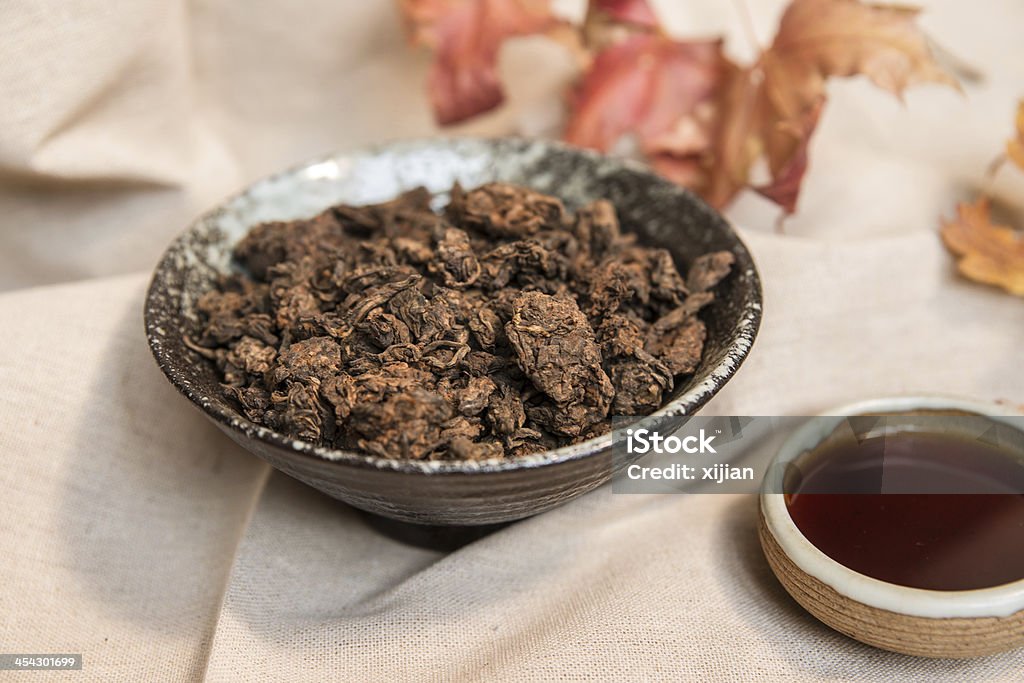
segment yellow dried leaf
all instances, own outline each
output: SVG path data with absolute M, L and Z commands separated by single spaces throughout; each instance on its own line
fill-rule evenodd
M 957 218 L 943 222 L 941 233 L 944 243 L 951 252 L 960 257 L 958 267 L 961 274 L 974 281 L 1000 287 L 1015 295 L 1024 296 L 1024 234 L 1009 227 L 992 224 L 988 199 L 982 198 L 974 203 L 960 203 L 957 207 Z
M 1024 101 L 1021 101 L 1018 106 L 1016 117 L 1016 137 L 1007 142 L 1007 156 L 1022 170 L 1024 170 Z
M 910 85 L 927 82 L 957 86 L 957 82 L 934 60 L 927 38 L 915 22 L 919 10 L 906 7 L 875 5 L 853 0 L 793 0 L 783 15 L 775 39 L 753 68 L 731 72 L 735 80 L 722 86 L 718 112 L 718 135 L 711 147 L 708 177 L 702 191 L 711 203 L 724 206 L 747 182 L 750 166 L 762 153 L 770 166 L 771 183 L 756 189 L 790 213 L 794 212 L 807 162 L 807 149 L 826 99 L 825 84 L 828 78 L 865 75 L 878 86 L 898 96 Z
M 788 118 L 796 118 L 823 96 L 825 78 L 864 74 L 878 86 L 898 96 L 910 85 L 929 82 L 957 86 L 956 80 L 942 69 L 933 56 L 927 39 L 915 22 L 920 10 L 909 7 L 862 3 L 857 0 L 793 0 L 782 17 L 777 35 L 765 56 L 765 64 L 768 94 L 781 114 Z

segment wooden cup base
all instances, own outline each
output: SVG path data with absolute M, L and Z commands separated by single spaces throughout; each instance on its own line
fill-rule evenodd
M 759 537 L 765 555 L 772 570 L 788 593 L 805 609 L 828 626 L 859 641 L 890 651 L 917 656 L 937 658 L 971 658 L 993 654 L 1024 646 L 1024 610 L 1005 617 L 965 618 L 929 618 L 906 615 L 866 605 L 843 595 L 798 567 L 785 553 L 772 534 L 761 513 L 759 524 Z

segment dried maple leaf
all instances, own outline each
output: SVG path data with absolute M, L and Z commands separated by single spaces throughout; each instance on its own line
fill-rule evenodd
M 784 13 L 775 39 L 762 58 L 767 84 L 765 91 L 782 117 L 792 118 L 807 110 L 824 92 L 825 78 L 832 76 L 867 75 L 877 86 L 899 96 L 909 85 L 928 82 L 943 83 L 956 86 L 956 81 L 939 66 L 933 56 L 927 39 L 914 22 L 920 11 L 916 8 L 867 4 L 854 0 L 794 0 Z
M 1008 141 L 1006 149 L 1007 157 L 1013 161 L 1021 170 L 1024 170 L 1024 101 L 1021 101 L 1018 106 L 1016 117 L 1016 137 Z
M 573 113 L 565 133 L 566 140 L 577 145 L 608 150 L 626 133 L 634 134 L 645 152 L 655 152 L 666 143 L 663 137 L 679 125 L 682 113 L 692 114 L 715 93 L 724 65 L 720 41 L 679 42 L 654 33 L 640 33 L 604 49 L 594 60 L 592 67 L 575 90 L 572 101 Z
M 498 51 L 505 40 L 512 37 L 546 32 L 557 27 L 560 23 L 551 13 L 549 0 L 400 0 L 401 10 L 408 24 L 411 42 L 434 49 L 434 59 L 429 76 L 428 87 L 435 117 L 441 125 L 454 124 L 495 108 L 503 102 L 504 95 L 497 71 Z
M 792 0 L 783 15 L 775 39 L 752 66 L 740 67 L 723 56 L 721 40 L 679 41 L 666 34 L 647 0 L 590 0 L 582 29 L 576 31 L 553 17 L 548 0 L 400 0 L 414 42 L 434 48 L 435 57 L 430 76 L 430 93 L 436 117 L 441 124 L 455 123 L 498 106 L 504 98 L 495 65 L 501 44 L 510 37 L 543 32 L 577 49 L 581 35 L 587 49 L 580 63 L 587 69 L 573 93 L 565 138 L 575 144 L 609 151 L 623 136 L 632 135 L 655 169 L 677 182 L 697 190 L 712 204 L 722 207 L 750 183 L 751 169 L 760 158 L 766 160 L 771 180 L 755 189 L 790 213 L 794 211 L 808 163 L 808 146 L 826 101 L 825 83 L 828 78 L 864 74 L 880 87 L 899 96 L 908 85 L 925 82 L 956 84 L 934 59 L 927 40 L 914 23 L 919 10 L 905 7 L 874 5 L 855 0 Z M 1024 141 L 1011 141 L 1007 154 L 1024 167 Z
M 591 0 L 588 4 L 582 31 L 586 45 L 592 52 L 597 52 L 636 33 L 655 33 L 660 31 L 660 24 L 654 12 L 646 0 Z
M 943 222 L 941 236 L 948 249 L 960 257 L 958 268 L 963 275 L 975 281 L 1000 287 L 1013 294 L 1024 297 L 1024 234 L 1009 227 L 992 224 L 988 200 L 983 197 L 975 202 L 957 204 L 957 218 Z
M 610 149 L 625 135 L 633 136 L 642 152 L 659 172 L 682 185 L 691 186 L 701 177 L 699 158 L 708 146 L 715 94 L 732 64 L 722 55 L 722 40 L 676 41 L 665 34 L 646 0 L 594 0 L 589 4 L 585 27 L 587 44 L 598 53 L 572 94 L 570 102 L 571 113 L 564 139 L 574 144 L 604 150 Z
M 927 40 L 914 23 L 916 9 L 865 4 L 856 0 L 793 0 L 783 15 L 775 39 L 752 66 L 743 68 L 724 59 L 718 41 L 685 42 L 668 39 L 658 27 L 631 20 L 633 34 L 601 52 L 577 91 L 566 136 L 568 141 L 607 150 L 626 132 L 636 133 L 654 168 L 675 181 L 698 190 L 712 205 L 723 206 L 749 184 L 752 165 L 763 156 L 772 177 L 769 183 L 755 189 L 790 213 L 794 211 L 808 162 L 808 146 L 826 100 L 825 83 L 828 78 L 864 74 L 881 87 L 899 96 L 908 85 L 921 82 L 956 83 L 933 59 Z M 617 16 L 607 5 L 621 4 L 597 2 L 605 19 Z M 647 8 L 646 1 L 620 3 Z
M 827 78 L 864 74 L 880 87 L 900 96 L 908 85 L 927 82 L 958 85 L 934 60 L 926 38 L 913 22 L 919 11 L 911 8 L 865 4 L 855 0 L 794 0 L 783 14 L 776 37 L 749 72 L 737 72 L 738 83 L 729 87 L 740 90 L 722 110 L 717 144 L 712 147 L 706 193 L 711 203 L 724 206 L 745 184 L 752 163 L 760 153 L 767 159 L 772 181 L 756 190 L 781 206 L 788 214 L 794 211 L 807 161 L 807 148 L 826 100 L 825 85 Z

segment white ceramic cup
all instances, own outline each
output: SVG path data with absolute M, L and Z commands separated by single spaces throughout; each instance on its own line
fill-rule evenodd
M 807 422 L 786 440 L 770 466 L 761 488 L 761 541 L 772 568 L 789 593 L 811 613 L 834 628 L 864 642 L 897 652 L 934 657 L 971 657 L 1024 645 L 1024 579 L 991 588 L 956 591 L 923 590 L 890 583 L 856 572 L 829 557 L 806 538 L 791 517 L 782 491 L 786 465 L 822 443 L 848 416 L 911 413 L 918 411 L 950 411 L 982 416 L 1021 431 L 1022 414 L 1005 406 L 952 398 L 911 396 L 866 401 L 838 408 L 824 417 Z

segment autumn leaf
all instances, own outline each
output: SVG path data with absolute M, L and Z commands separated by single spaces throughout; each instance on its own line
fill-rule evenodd
M 1006 149 L 1007 157 L 1011 160 L 1022 170 L 1024 170 L 1024 101 L 1021 101 L 1018 106 L 1016 117 L 1016 137 L 1008 141 Z
M 656 33 L 660 31 L 660 24 L 655 13 L 646 0 L 591 0 L 588 5 L 582 31 L 586 46 L 593 52 L 599 52 L 610 45 L 623 40 L 637 33 Z
M 652 153 L 667 143 L 665 137 L 679 125 L 683 113 L 691 115 L 715 93 L 725 64 L 720 41 L 678 42 L 657 34 L 637 34 L 598 53 L 591 68 L 575 90 L 572 103 L 573 113 L 565 133 L 565 139 L 573 144 L 607 151 L 628 132 L 635 135 L 643 150 Z
M 659 172 L 680 184 L 690 186 L 700 177 L 699 159 L 708 146 L 715 93 L 731 65 L 722 55 L 722 40 L 676 41 L 665 34 L 646 0 L 593 0 L 589 5 L 585 25 L 587 45 L 598 54 L 571 95 L 569 120 L 564 139 L 573 144 L 607 151 L 626 135 L 632 136 L 642 152 Z
M 656 15 L 646 0 L 592 0 L 588 7 L 588 12 L 597 16 L 605 16 L 608 20 L 623 23 L 627 23 L 650 28 L 657 28 L 659 23 Z
M 730 63 L 724 71 L 727 75 L 720 84 L 711 102 L 712 114 L 709 118 L 705 147 L 701 150 L 692 150 L 690 156 L 693 179 L 684 185 L 697 191 L 707 201 L 715 207 L 722 207 L 742 188 L 748 184 L 751 166 L 763 153 L 763 144 L 756 132 L 760 129 L 759 90 L 755 81 L 758 76 L 753 70 L 738 67 Z M 681 161 L 678 154 L 665 145 L 652 164 L 662 172 Z M 670 174 L 669 178 L 681 183 L 682 178 Z
M 719 41 L 674 41 L 658 27 L 643 26 L 638 37 L 636 23 L 631 23 L 633 34 L 602 50 L 576 92 L 566 135 L 567 141 L 608 151 L 624 133 L 634 133 L 655 169 L 675 181 L 697 190 L 713 205 L 722 207 L 750 182 L 751 171 L 758 159 L 765 158 L 771 178 L 767 184 L 753 188 L 791 214 L 795 209 L 808 161 L 808 147 L 826 101 L 826 79 L 861 74 L 898 96 L 911 84 L 930 82 L 956 85 L 933 58 L 927 40 L 914 23 L 918 10 L 861 3 L 857 0 L 793 0 L 783 15 L 775 39 L 752 66 L 742 68 L 723 57 Z M 614 15 L 603 6 L 606 18 Z
M 958 264 L 960 272 L 966 277 L 975 281 L 1000 287 L 1015 295 L 1024 296 L 1024 231 L 1016 230 L 1008 226 L 993 225 L 990 218 L 989 199 L 984 195 L 972 204 L 962 203 L 957 206 L 957 219 L 943 222 L 940 234 L 947 248 L 955 255 L 961 257 Z M 1024 100 L 1018 104 L 1016 116 L 1016 135 L 1007 142 L 1006 155 L 998 158 L 989 169 L 990 178 L 1007 158 L 1024 171 Z
M 758 193 L 779 205 L 786 214 L 794 214 L 803 178 L 808 166 L 808 148 L 812 134 L 817 125 L 824 102 L 824 98 L 820 98 L 810 110 L 801 114 L 800 124 L 787 129 L 780 124 L 776 129 L 765 132 L 765 148 L 772 176 L 770 183 L 752 188 Z
M 1024 296 L 1024 234 L 1009 227 L 991 224 L 989 201 L 984 197 L 973 203 L 962 203 L 957 206 L 957 218 L 944 222 L 941 231 L 942 238 L 948 249 L 959 257 L 958 269 L 963 275 L 975 281 L 1000 287 L 1015 295 Z
M 957 82 L 938 65 L 933 56 L 927 39 L 914 22 L 920 11 L 916 8 L 868 4 L 853 0 L 794 0 L 784 13 L 775 39 L 762 58 L 767 83 L 766 92 L 783 119 L 797 117 L 824 95 L 824 84 L 827 77 L 865 75 L 881 88 L 899 96 L 909 85 L 932 82 L 956 86 Z
M 609 151 L 628 136 L 657 171 L 680 184 L 694 189 L 715 206 L 724 206 L 751 183 L 752 170 L 764 160 L 770 181 L 752 188 L 790 213 L 794 212 L 809 161 L 809 146 L 827 101 L 825 85 L 829 78 L 862 75 L 899 97 L 909 85 L 928 82 L 957 85 L 933 58 L 927 39 L 915 23 L 919 11 L 909 7 L 874 5 L 855 0 L 792 0 L 783 14 L 775 38 L 751 66 L 738 65 L 725 58 L 721 39 L 677 40 L 667 34 L 647 0 L 590 0 L 583 25 L 576 29 L 552 16 L 548 0 L 400 0 L 414 42 L 434 49 L 435 57 L 430 76 L 430 93 L 436 117 L 441 124 L 455 123 L 498 106 L 504 98 L 495 63 L 502 42 L 514 36 L 544 33 L 570 46 L 585 71 L 572 91 L 565 139 L 574 144 Z M 1008 156 L 1024 166 L 1024 142 L 1019 137 L 1008 146 Z
M 558 26 L 559 22 L 551 13 L 549 0 L 400 0 L 400 8 L 407 22 L 411 42 L 431 48 L 434 52 L 434 60 L 429 74 L 428 87 L 435 117 L 441 125 L 454 124 L 495 108 L 505 100 L 497 69 L 498 52 L 504 41 L 512 37 L 546 32 Z
M 933 58 L 927 40 L 913 22 L 919 12 L 915 9 L 867 4 L 854 0 L 793 0 L 784 13 L 774 40 L 748 72 L 738 72 L 739 83 L 729 87 L 749 91 L 732 95 L 731 104 L 722 108 L 718 144 L 712 146 L 706 193 L 712 204 L 723 206 L 744 186 L 754 160 L 748 150 L 759 150 L 767 160 L 772 181 L 756 189 L 790 213 L 794 211 L 808 160 L 807 149 L 826 101 L 826 79 L 864 74 L 880 87 L 900 97 L 909 85 L 930 82 L 956 86 L 956 81 L 944 71 Z

